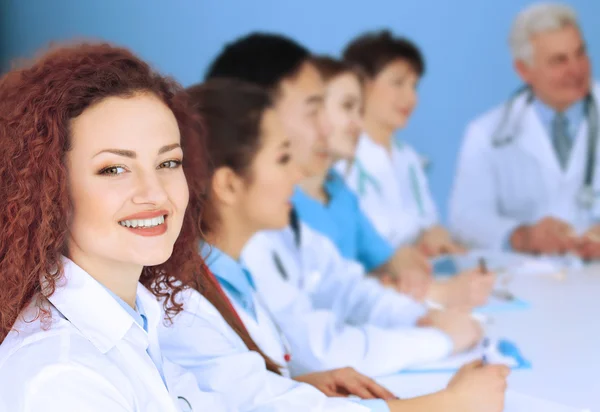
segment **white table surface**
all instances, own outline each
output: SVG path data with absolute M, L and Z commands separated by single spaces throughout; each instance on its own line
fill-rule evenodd
M 575 408 L 600 411 L 600 265 L 589 265 L 580 271 L 567 274 L 563 281 L 554 277 L 529 275 L 511 279 L 508 288 L 514 295 L 530 303 L 531 307 L 525 310 L 501 312 L 490 314 L 491 324 L 486 327 L 488 336 L 508 339 L 516 344 L 524 357 L 532 363 L 532 369 L 513 370 L 509 378 L 509 390 L 540 398 Z M 401 397 L 410 397 L 432 392 L 445 387 L 452 374 L 427 373 L 423 374 L 400 374 L 379 378 L 379 382 Z

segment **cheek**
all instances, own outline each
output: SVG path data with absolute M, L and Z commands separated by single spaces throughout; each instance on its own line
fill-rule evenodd
M 126 190 L 118 185 L 111 184 L 103 179 L 91 179 L 87 182 L 81 181 L 72 181 L 70 190 L 73 207 L 73 212 L 70 230 L 72 236 L 76 242 L 83 245 L 97 241 L 98 239 L 110 237 L 117 228 L 117 215 L 123 204 L 123 200 L 127 195 Z
M 165 187 L 168 193 L 169 198 L 174 207 L 178 212 L 183 213 L 187 207 L 189 200 L 189 190 L 187 182 L 183 170 L 179 173 L 167 182 L 166 182 Z

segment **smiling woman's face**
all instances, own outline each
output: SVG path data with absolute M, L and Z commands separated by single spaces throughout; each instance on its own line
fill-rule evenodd
M 131 97 L 109 97 L 87 109 L 71 122 L 72 148 L 67 155 L 70 194 L 73 207 L 68 244 L 68 255 L 74 260 L 97 261 L 109 261 L 146 266 L 161 264 L 169 258 L 181 229 L 189 194 L 188 188 L 181 164 L 183 154 L 180 145 L 180 134 L 177 121 L 171 110 L 152 94 L 138 94 Z

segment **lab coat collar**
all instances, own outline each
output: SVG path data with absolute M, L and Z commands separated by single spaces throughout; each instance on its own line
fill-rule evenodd
M 560 165 L 556 156 L 552 141 L 547 130 L 544 126 L 536 108 L 532 103 L 524 107 L 525 113 L 521 126 L 520 136 L 517 140 L 517 144 L 526 151 L 544 167 L 548 170 L 551 170 L 554 178 L 569 177 L 574 173 L 574 167 L 573 162 L 569 162 L 568 168 L 565 172 Z M 577 151 L 580 145 L 587 145 L 586 138 L 580 140 L 578 136 L 574 142 L 573 152 Z M 578 135 L 587 134 L 587 124 L 579 130 Z M 513 116 L 519 116 L 516 106 Z
M 253 280 L 248 271 L 244 269 L 243 265 L 213 245 L 204 242 L 201 247 L 201 255 L 211 271 L 219 281 L 220 283 L 225 282 L 243 297 L 253 296 L 256 287 Z
M 134 343 L 146 350 L 149 345 L 148 335 L 119 304 L 99 282 L 68 258 L 63 257 L 63 275 L 57 284 L 54 292 L 48 299 L 59 312 L 103 353 L 108 352 L 131 331 L 131 338 Z M 138 283 L 137 297 L 144 308 L 149 330 L 157 329 L 161 315 L 160 308 L 156 299 L 148 290 Z M 43 284 L 47 283 L 42 279 Z

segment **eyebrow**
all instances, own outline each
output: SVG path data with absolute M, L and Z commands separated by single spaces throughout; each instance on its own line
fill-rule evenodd
M 95 157 L 103 153 L 109 153 L 128 158 L 134 159 L 138 156 L 135 151 L 120 149 L 109 148 L 111 149 L 106 149 L 102 150 L 94 155 Z M 167 145 L 160 148 L 158 152 L 159 155 L 181 147 L 180 143 L 175 143 L 173 144 Z
M 323 102 L 324 100 L 324 96 L 322 95 L 314 95 L 312 96 L 311 96 L 306 99 L 306 103 L 310 105 L 315 104 L 319 104 Z

